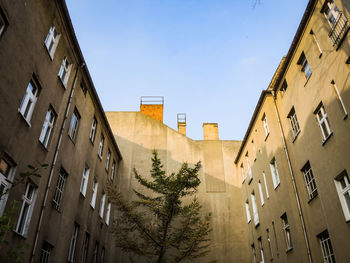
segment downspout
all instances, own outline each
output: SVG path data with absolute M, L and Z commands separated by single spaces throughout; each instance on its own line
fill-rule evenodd
M 76 69 L 72 88 L 69 97 L 67 104 L 64 118 L 60 131 L 59 137 L 50 170 L 49 176 L 46 187 L 44 198 L 42 204 L 38 223 L 36 231 L 35 236 L 34 242 L 31 254 L 30 263 L 34 263 L 35 251 L 37 247 L 38 241 L 38 240 L 41 229 L 44 213 L 47 204 L 48 195 L 50 190 L 52 178 L 53 176 L 56 163 L 61 144 L 62 139 L 64 130 L 67 120 L 72 99 L 76 85 L 77 80 L 78 76 L 79 68 L 83 68 L 85 65 L 85 63 L 82 63 L 82 65 L 78 65 Z
M 274 106 L 277 119 L 282 139 L 284 151 L 287 159 L 288 165 L 289 170 L 292 182 L 294 192 L 297 204 L 299 214 L 302 228 L 306 246 L 309 262 L 310 263 L 314 262 L 312 260 L 310 248 L 305 226 L 303 214 L 301 208 L 299 196 L 298 194 L 293 171 L 291 164 L 287 147 L 285 139 L 284 134 L 280 120 L 278 109 L 276 104 L 275 91 L 272 91 L 273 99 Z

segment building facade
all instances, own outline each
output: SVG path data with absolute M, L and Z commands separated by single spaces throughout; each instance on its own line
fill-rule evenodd
M 140 112 L 104 112 L 77 41 L 65 2 L 61 0 L 46 1 L 0 0 L 0 195 L 0 216 L 7 214 L 16 200 L 18 205 L 13 214 L 11 229 L 3 238 L 11 244 L 0 246 L 1 260 L 6 262 L 9 249 L 23 246 L 24 262 L 128 262 L 128 255 L 114 247 L 110 230 L 113 218 L 117 216 L 104 190 L 107 180 L 111 180 L 123 194 L 132 199 L 132 189 L 138 187 L 132 172 L 133 167 L 146 176 L 150 170 L 152 150 L 157 150 L 167 172 L 177 171 L 183 161 L 192 164 L 201 161 L 203 165 L 199 175 L 202 182 L 197 195 L 205 213 L 212 212 L 211 253 L 197 262 L 348 262 L 350 257 L 350 182 L 350 145 L 348 112 L 350 108 L 350 69 L 349 0 L 310 0 L 287 55 L 283 58 L 266 90 L 262 92 L 243 141 L 219 141 L 217 123 L 203 123 L 204 140 L 192 140 L 186 136 L 186 118 L 179 113 L 177 131 L 163 124 L 163 103 L 141 102 Z M 11 183 L 30 170 L 27 165 L 36 166 L 48 164 L 47 169 L 40 170 L 40 177 L 34 176 L 11 189 Z

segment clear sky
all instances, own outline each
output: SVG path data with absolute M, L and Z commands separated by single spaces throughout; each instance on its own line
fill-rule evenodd
M 242 141 L 262 89 L 266 89 L 282 57 L 287 53 L 308 1 L 304 0 L 262 0 L 254 9 L 253 0 L 71 0 L 66 0 L 76 34 L 93 80 L 103 106 L 106 111 L 139 111 L 140 96 L 165 96 L 164 123 L 176 130 L 176 113 L 187 113 L 187 136 L 193 139 L 203 139 L 202 122 L 218 122 L 220 139 Z

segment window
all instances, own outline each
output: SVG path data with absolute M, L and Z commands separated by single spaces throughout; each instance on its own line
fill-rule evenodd
M 280 90 L 282 94 L 283 97 L 284 95 L 285 94 L 288 87 L 288 85 L 286 79 L 284 79 L 284 80 L 280 89 Z
M 290 228 L 287 217 L 286 213 L 284 213 L 281 217 L 283 226 L 283 230 L 285 235 L 285 239 L 287 248 L 287 251 L 291 249 L 292 249 L 292 242 L 291 237 Z
M 47 50 L 51 58 L 52 59 L 53 59 L 55 51 L 57 47 L 59 41 L 60 35 L 58 35 L 56 30 L 54 26 L 51 26 L 48 33 L 46 38 L 44 42 Z
M 261 206 L 265 205 L 264 204 L 264 200 L 261 184 L 260 180 L 258 183 L 258 187 L 260 196 Z
M 80 115 L 76 108 L 75 108 L 71 118 L 71 120 L 68 132 L 69 135 L 72 140 L 75 141 L 78 130 L 80 119 Z
M 90 171 L 89 167 L 86 165 L 85 165 L 82 178 L 81 184 L 80 191 L 85 198 L 86 192 Z
M 2 216 L 5 208 L 8 196 L 8 191 L 11 187 L 11 183 L 13 179 L 14 173 L 14 165 L 7 156 L 4 156 L 0 161 L 0 216 Z
M 99 245 L 98 241 L 96 241 L 94 250 L 93 255 L 93 261 L 91 262 L 96 263 L 97 263 L 98 249 Z
M 266 116 L 264 113 L 262 119 L 264 130 L 265 130 L 266 138 L 269 134 L 269 129 L 267 121 Z
M 56 117 L 56 115 L 52 108 L 50 107 L 46 114 L 44 122 L 42 127 L 41 132 L 39 139 L 40 142 L 46 147 L 47 147 L 50 137 L 55 121 Z
M 2 36 L 5 30 L 8 25 L 8 22 L 5 15 L 4 14 L 4 13 L 1 8 L 0 6 L 0 37 Z
M 316 47 L 318 52 L 319 52 L 319 57 L 323 56 L 322 55 L 322 50 L 317 39 L 315 34 L 314 33 L 312 29 L 310 32 L 311 37 L 312 35 L 313 42 L 315 46 Z
M 104 210 L 106 195 L 105 193 L 102 193 L 102 195 L 100 203 L 99 215 L 102 219 L 103 218 Z
M 322 103 L 322 101 L 315 111 L 316 117 L 322 133 L 323 141 L 325 142 L 332 133 L 330 129 L 330 126 L 328 120 L 328 116 L 326 112 Z
M 63 196 L 65 185 L 66 180 L 68 175 L 67 174 L 63 169 L 62 167 L 59 173 L 56 188 L 55 194 L 53 200 L 53 205 L 56 210 L 60 210 L 60 207 Z
M 349 177 L 346 170 L 343 171 L 343 172 L 338 175 L 335 179 L 335 183 L 338 194 L 343 211 L 346 221 L 350 221 L 350 182 Z
M 89 138 L 92 143 L 94 142 L 96 132 L 97 126 L 97 121 L 96 117 L 93 117 L 91 128 Z
M 97 183 L 96 179 L 94 179 L 93 184 L 92 190 L 92 194 L 90 204 L 92 208 L 95 208 L 97 194 L 98 186 L 98 181 Z
M 100 158 L 101 160 L 102 158 L 104 143 L 104 137 L 102 133 L 101 136 L 101 137 L 98 150 L 98 155 Z
M 34 79 L 29 82 L 29 83 L 27 87 L 26 92 L 23 98 L 22 99 L 19 109 L 19 111 L 26 121 L 29 123 L 36 103 L 39 91 L 39 89 L 36 81 Z
M 84 95 L 85 96 L 87 92 L 87 88 L 84 82 L 81 82 L 80 85 L 80 87 Z
M 266 193 L 267 199 L 269 199 L 269 194 L 267 185 L 265 173 L 263 172 L 262 174 L 264 182 Z
M 277 164 L 275 158 L 273 158 L 270 163 L 270 168 L 273 182 L 274 188 L 275 189 L 277 188 L 280 183 L 279 175 L 278 173 Z
M 293 106 L 288 115 L 288 119 L 289 119 L 291 126 L 294 140 L 297 137 L 300 132 L 300 127 L 298 122 L 297 115 L 296 115 L 294 107 Z
M 72 235 L 70 245 L 68 258 L 68 262 L 74 262 L 75 250 L 77 239 L 79 230 L 79 226 L 76 222 L 74 225 L 74 229 Z
M 253 262 L 256 263 L 257 261 L 256 257 L 256 253 L 254 243 L 251 245 L 252 254 L 253 258 Z
M 101 256 L 100 263 L 104 263 L 105 252 L 105 248 L 103 247 L 102 246 Z
M 259 248 L 261 257 L 261 261 L 259 262 L 263 263 L 265 262 L 264 259 L 264 253 L 262 243 L 262 239 L 260 236 L 258 239 Z
M 251 220 L 251 217 L 249 205 L 248 199 L 245 203 L 246 215 L 248 224 Z
M 301 66 L 301 70 L 304 74 L 306 79 L 309 79 L 312 73 L 311 69 L 304 53 L 305 52 L 302 52 L 300 57 L 297 63 L 297 64 Z
M 41 254 L 40 263 L 48 263 L 49 261 L 50 254 L 52 250 L 53 246 L 48 243 L 49 242 L 44 241 L 43 244 L 42 248 L 41 249 Z
M 268 244 L 270 253 L 270 256 L 271 260 L 269 261 L 272 261 L 273 255 L 271 243 L 271 239 L 269 229 L 266 229 L 267 239 Z
M 339 92 L 337 87 L 334 81 L 333 82 L 332 80 L 331 85 L 338 99 L 343 112 L 344 112 L 344 116 L 345 114 L 344 118 L 347 117 L 348 114 L 342 99 Z
M 250 182 L 252 179 L 252 172 L 250 162 L 249 156 L 247 151 L 245 158 L 246 156 L 247 169 L 247 173 L 248 181 Z
M 307 189 L 308 190 L 309 198 L 310 200 L 317 196 L 318 194 L 316 183 L 314 178 L 313 174 L 309 161 L 303 166 L 302 171 L 304 175 L 305 180 Z
M 62 61 L 62 62 L 58 75 L 61 81 L 65 88 L 68 82 L 69 77 L 71 68 L 71 63 L 70 65 L 66 57 L 64 57 Z
M 109 149 L 108 148 L 107 154 L 105 166 L 105 169 L 108 173 L 110 160 L 111 156 L 111 153 Z
M 111 170 L 111 174 L 110 178 L 113 182 L 114 179 L 114 176 L 116 163 L 113 159 L 113 161 Z
M 323 262 L 331 263 L 335 263 L 335 255 L 332 246 L 328 231 L 326 230 L 317 236 L 319 240 L 322 252 L 323 258 Z
M 253 217 L 255 226 L 258 226 L 259 224 L 258 208 L 257 208 L 255 195 L 253 191 L 251 194 L 252 207 L 253 213 Z
M 82 254 L 82 258 L 81 262 L 84 263 L 88 262 L 87 261 L 87 255 L 89 246 L 89 242 L 90 236 L 88 232 L 87 233 L 86 231 L 83 245 Z
M 105 221 L 107 225 L 109 225 L 110 217 L 111 208 L 111 204 L 112 203 L 108 202 L 106 212 L 106 216 Z
M 325 3 L 325 5 L 322 10 L 328 22 L 332 29 L 335 26 L 340 16 L 340 12 L 336 5 L 335 6 L 334 0 L 326 0 Z
M 32 183 L 28 182 L 26 186 L 25 192 L 23 196 L 23 200 L 19 215 L 17 222 L 16 229 L 15 231 L 19 234 L 23 236 L 26 236 L 27 234 L 31 218 L 31 217 L 34 207 L 36 196 L 36 188 Z

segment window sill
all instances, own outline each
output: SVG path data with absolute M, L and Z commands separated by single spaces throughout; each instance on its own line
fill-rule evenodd
M 300 129 L 296 135 L 293 134 L 294 138 L 292 142 L 293 143 L 294 143 L 300 133 Z
M 259 222 L 255 224 L 255 228 L 258 228 L 260 226 L 260 222 Z
M 287 254 L 293 250 L 293 247 L 289 247 L 291 248 L 286 249 L 286 252 Z
M 308 200 L 308 204 L 310 204 L 310 202 L 312 202 L 318 195 L 318 193 L 312 197 Z
M 343 118 L 343 120 L 346 120 L 348 118 L 348 114 L 347 112 Z
M 23 238 L 21 239 L 26 240 L 26 235 L 22 234 L 21 234 L 15 230 L 13 230 L 14 234 L 20 238 Z
M 80 193 L 80 197 L 86 199 L 86 197 L 81 191 Z
M 67 84 L 65 84 L 63 80 L 62 80 L 60 76 L 57 76 L 59 80 L 59 81 L 65 90 L 67 89 L 66 85 L 67 86 Z
M 29 128 L 31 128 L 31 124 L 30 123 L 21 113 L 19 109 L 18 108 L 18 112 L 21 117 L 25 122 Z
M 305 88 L 310 79 L 312 75 L 312 72 L 308 78 L 307 77 L 305 84 L 304 82 L 304 86 Z
M 323 147 L 325 145 L 328 140 L 332 137 L 333 133 L 332 131 L 327 138 L 323 140 L 322 145 Z
M 275 187 L 274 185 L 274 190 L 275 190 L 279 187 L 280 183 L 278 183 Z
M 319 58 L 320 60 L 323 54 L 322 51 L 319 56 Z
M 48 152 L 47 146 L 45 146 L 39 139 L 39 144 L 40 144 L 42 149 L 46 152 Z
M 268 133 L 265 138 L 264 141 L 265 141 L 265 143 L 268 138 L 270 133 Z

